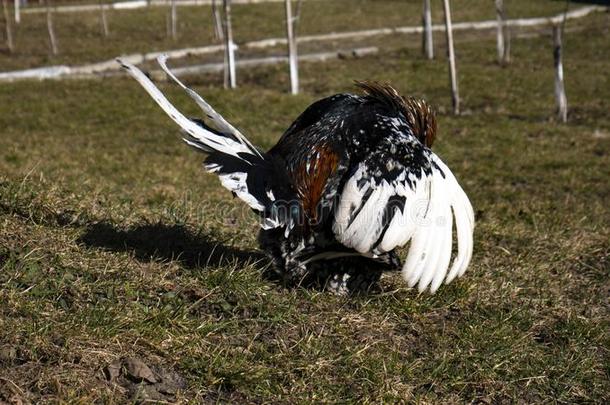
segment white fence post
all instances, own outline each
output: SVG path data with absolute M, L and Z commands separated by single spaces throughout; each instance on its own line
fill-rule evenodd
M 558 119 L 563 123 L 567 122 L 567 112 L 568 108 L 567 103 L 567 98 L 565 93 L 564 80 L 562 61 L 562 45 L 561 26 L 557 24 L 553 24 L 553 50 L 555 73 L 555 93 L 557 108 Z
M 460 111 L 460 102 L 458 86 L 453 39 L 450 7 L 449 0 L 443 0 L 444 4 L 444 8 L 446 32 L 449 64 L 451 87 L 452 96 L 453 112 L 455 115 L 459 115 Z
M 20 0 L 14 0 L 14 13 L 15 23 L 18 24 L 19 24 L 21 20 L 20 17 Z
M 495 0 L 495 4 L 497 24 L 497 43 L 498 63 L 505 64 L 510 62 L 510 33 L 508 25 L 506 23 L 506 14 L 503 0 Z
M 212 0 L 212 15 L 214 20 L 215 32 L 215 36 L 216 40 L 224 41 L 224 36 L 221 17 L 220 10 L 218 9 L 217 0 Z
M 176 4 L 176 0 L 171 0 L 171 6 L 170 4 L 171 9 L 170 12 L 171 18 L 170 16 L 171 24 L 171 38 L 176 41 L 177 35 L 177 15 Z
M 495 0 L 495 4 L 497 21 L 497 27 L 496 31 L 497 41 L 497 45 L 498 63 L 502 63 L 503 61 L 505 51 L 504 46 L 504 23 L 503 4 L 503 0 Z
M 51 51 L 53 55 L 58 55 L 58 48 L 53 25 L 51 5 L 50 4 L 50 0 L 45 0 L 46 8 L 46 12 L 47 28 L 49 36 Z
M 106 38 L 109 34 L 107 19 L 105 7 L 103 0 L 98 0 L 99 5 L 100 9 L 100 22 L 102 34 Z
M 234 88 L 236 87 L 236 78 L 235 55 L 235 46 L 233 40 L 231 16 L 231 0 L 223 0 L 225 19 L 225 35 L 224 33 L 225 41 L 225 87 Z
M 287 36 L 287 40 L 289 53 L 290 78 L 291 84 L 291 94 L 298 94 L 299 90 L 298 65 L 297 52 L 297 45 L 294 30 L 296 18 L 292 15 L 292 0 L 285 0 Z

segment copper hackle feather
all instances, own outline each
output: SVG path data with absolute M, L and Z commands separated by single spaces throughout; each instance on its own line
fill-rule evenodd
M 402 97 L 395 88 L 388 84 L 369 81 L 356 81 L 355 85 L 364 91 L 366 95 L 373 97 L 393 107 L 397 108 L 403 112 L 414 133 L 422 143 L 428 147 L 432 146 L 436 136 L 437 127 L 435 114 L 431 106 L 424 100 L 411 97 Z

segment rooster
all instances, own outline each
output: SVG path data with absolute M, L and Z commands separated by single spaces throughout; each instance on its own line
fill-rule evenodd
M 356 82 L 363 94 L 338 94 L 315 102 L 298 117 L 269 151 L 263 152 L 257 148 L 195 92 L 183 84 L 167 67 L 165 55 L 157 59 L 164 72 L 194 100 L 203 111 L 206 121 L 187 118 L 175 108 L 142 71 L 130 64 L 117 60 L 182 130 L 187 144 L 207 155 L 204 162 L 205 169 L 219 177 L 222 185 L 242 200 L 260 216 L 259 244 L 270 260 L 274 271 L 289 284 L 312 283 L 343 295 L 365 290 L 376 284 L 383 271 L 400 271 L 409 286 L 434 293 L 443 282 L 448 283 L 465 273 L 472 256 L 474 220 L 473 210 L 468 198 L 450 170 L 431 149 L 436 133 L 436 120 L 433 110 L 425 101 L 401 96 L 389 85 L 367 82 Z M 408 244 L 409 248 L 403 265 L 396 250 Z M 454 223 L 458 249 L 453 252 Z

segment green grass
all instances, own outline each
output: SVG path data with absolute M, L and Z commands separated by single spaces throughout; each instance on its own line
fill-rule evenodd
M 9 54 L 0 44 L 0 71 L 5 71 L 52 65 L 68 64 L 73 65 L 98 62 L 112 59 L 119 55 L 208 45 L 214 43 L 213 22 L 210 7 L 178 7 L 179 37 L 175 42 L 166 35 L 166 20 L 169 10 L 163 7 L 152 7 L 148 9 L 109 11 L 108 16 L 110 35 L 105 39 L 101 34 L 100 17 L 97 11 L 82 13 L 58 13 L 53 16 L 60 53 L 56 56 L 51 55 L 46 25 L 45 14 L 24 14 L 21 25 L 13 26 L 14 31 L 15 53 Z M 299 32 L 302 35 L 408 25 L 417 25 L 421 23 L 421 1 L 387 0 L 318 0 L 303 3 Z M 233 10 L 234 37 L 237 44 L 264 38 L 285 36 L 285 12 L 283 3 L 263 3 L 251 5 L 234 5 Z M 561 1 L 544 1 L 512 0 L 507 5 L 510 15 L 522 17 L 537 17 L 555 14 L 564 10 L 565 4 Z M 455 7 L 453 14 L 455 21 L 469 21 L 495 18 L 494 6 L 485 0 L 471 0 L 467 7 Z M 441 5 L 433 8 L 433 21 L 441 24 L 443 16 Z
M 286 94 L 288 75 L 283 65 L 239 73 L 240 87 L 232 92 L 219 89 L 217 76 L 191 78 L 190 83 L 257 144 L 269 148 L 296 115 L 317 98 L 351 88 L 351 79 L 387 80 L 407 94 L 422 95 L 439 108 L 439 140 L 435 148 L 458 177 L 473 202 L 477 217 L 474 258 L 466 276 L 430 297 L 408 289 L 398 275 L 383 276 L 381 293 L 346 298 L 304 289 L 286 289 L 260 275 L 266 264 L 256 250 L 256 219 L 201 169 L 201 156 L 181 144 L 175 127 L 132 80 L 22 82 L 2 85 L 0 93 L 0 400 L 14 395 L 33 402 L 124 403 L 134 396 L 106 379 L 103 368 L 118 358 L 139 357 L 152 367 L 178 372 L 186 381 L 186 388 L 166 399 L 188 402 L 279 403 L 511 402 L 608 402 L 610 389 L 610 327 L 608 305 L 610 258 L 610 131 L 609 46 L 605 14 L 568 24 L 564 62 L 571 121 L 565 126 L 554 121 L 553 117 L 553 79 L 550 37 L 513 40 L 513 64 L 503 68 L 495 64 L 494 38 L 458 36 L 458 64 L 465 115 L 451 117 L 445 61 L 423 61 L 418 48 L 387 48 L 375 57 L 300 66 L 304 91 L 297 98 Z M 198 109 L 174 86 L 161 85 L 181 109 L 196 115 Z

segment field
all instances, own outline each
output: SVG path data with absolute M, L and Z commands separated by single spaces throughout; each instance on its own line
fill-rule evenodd
M 352 89 L 352 79 L 389 81 L 404 93 L 424 97 L 439 109 L 439 138 L 434 149 L 453 170 L 476 208 L 475 253 L 467 275 L 433 295 L 417 295 L 395 274 L 383 276 L 380 292 L 346 298 L 305 288 L 285 288 L 263 274 L 268 265 L 256 248 L 257 219 L 201 168 L 202 156 L 185 147 L 174 125 L 129 78 L 0 83 L 0 403 L 122 403 L 150 401 L 206 403 L 444 403 L 448 402 L 603 403 L 610 401 L 610 106 L 608 13 L 598 13 L 566 24 L 564 63 L 570 115 L 567 125 L 554 120 L 552 52 L 548 29 L 512 39 L 512 62 L 504 67 L 496 64 L 495 38 L 491 33 L 455 34 L 463 115 L 452 117 L 442 35 L 436 35 L 437 60 L 423 60 L 417 36 L 387 39 L 377 56 L 300 66 L 303 94 L 288 95 L 288 70 L 284 65 L 238 72 L 239 88 L 223 91 L 218 75 L 191 77 L 186 81 L 261 148 L 269 148 L 307 104 L 324 96 Z M 24 37 L 24 50 L 15 57 L 0 53 L 0 71 L 41 65 L 44 48 Z M 83 63 L 111 58 L 124 49 L 90 46 L 81 55 L 65 53 L 57 63 Z M 244 40 L 282 35 L 278 4 L 268 16 L 258 9 L 249 16 L 276 19 L 277 33 L 261 22 L 240 34 Z M 525 16 L 551 15 L 563 9 L 563 1 L 522 2 Z M 175 86 L 160 84 L 181 110 L 197 116 L 197 107 Z M 146 46 L 144 33 L 136 34 L 124 52 L 173 48 L 164 38 Z M 358 2 L 379 26 L 393 1 Z M 317 21 L 304 15 L 302 33 L 330 31 L 328 20 Z M 456 11 L 456 20 L 493 18 L 493 12 Z M 179 45 L 197 45 L 185 29 Z M 338 19 L 337 30 L 363 28 Z M 419 10 L 412 20 L 395 24 L 418 24 Z M 338 10 L 330 1 L 327 14 Z
M 109 35 L 106 39 L 101 34 L 99 12 L 75 13 L 56 13 L 53 18 L 60 54 L 56 56 L 50 55 L 46 25 L 45 14 L 24 14 L 22 23 L 14 31 L 15 53 L 0 53 L 0 71 L 4 71 L 49 65 L 93 63 L 114 58 L 119 55 L 216 44 L 210 7 L 178 7 L 178 40 L 174 41 L 166 35 L 166 20 L 169 8 L 153 7 L 149 9 L 113 11 L 107 12 Z M 417 25 L 421 23 L 420 1 L 382 0 L 323 0 L 306 2 L 303 6 L 298 32 L 303 35 L 409 25 Z M 285 36 L 285 12 L 283 3 L 266 3 L 255 5 L 233 5 L 234 36 L 236 43 Z M 563 1 L 550 1 L 534 2 L 526 0 L 511 0 L 510 11 L 513 15 L 521 17 L 536 17 L 556 14 L 566 9 Z M 473 21 L 495 19 L 494 7 L 488 7 L 483 0 L 477 1 L 486 6 L 456 8 L 453 14 L 456 21 Z M 442 7 L 434 7 L 433 18 L 435 23 L 442 23 Z M 419 43 L 419 38 L 412 37 L 413 43 Z

